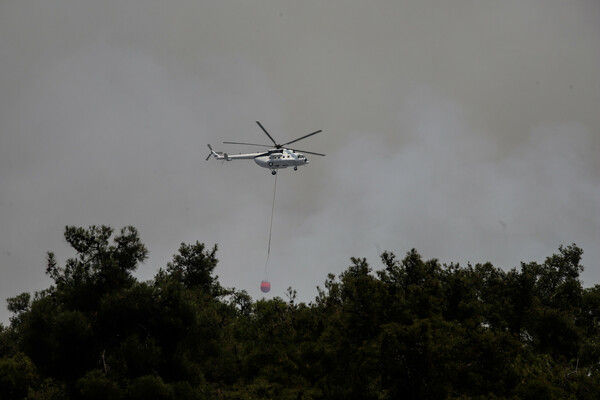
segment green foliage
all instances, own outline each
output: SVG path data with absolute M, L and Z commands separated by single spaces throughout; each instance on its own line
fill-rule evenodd
M 183 242 L 179 249 L 179 253 L 173 257 L 173 261 L 167 264 L 167 271 L 172 277 L 180 282 L 188 289 L 199 289 L 216 294 L 219 294 L 218 276 L 211 276 L 218 262 L 216 258 L 217 247 L 216 244 L 210 252 L 205 252 L 204 244 L 197 242 L 193 245 L 187 245 Z
M 108 293 L 116 291 L 131 286 L 135 281 L 131 273 L 147 258 L 148 251 L 139 238 L 137 230 L 131 226 L 121 229 L 120 234 L 113 239 L 114 245 L 109 242 L 113 232 L 112 228 L 104 226 L 98 227 L 92 225 L 89 229 L 70 227 L 65 228 L 65 239 L 77 253 L 76 257 L 68 259 L 64 267 L 58 267 L 53 253 L 48 253 L 46 273 L 54 280 L 56 286 L 54 294 L 68 307 L 86 311 L 90 311 L 96 308 L 101 297 Z
M 36 370 L 34 365 L 28 357 L 24 353 L 19 353 L 12 357 L 0 359 L 0 398 L 5 399 L 18 399 L 26 397 L 30 387 L 34 386 L 38 378 Z
M 289 287 L 286 299 L 254 300 L 245 292 L 221 287 L 215 274 L 217 246 L 207 250 L 203 243 L 182 244 L 171 262 L 149 282 L 138 282 L 132 274 L 148 253 L 134 228 L 128 226 L 113 238 L 113 228 L 93 226 L 87 229 L 67 226 L 64 236 L 76 254 L 61 267 L 49 252 L 47 271 L 55 285 L 32 296 L 27 293 L 6 300 L 13 316 L 9 327 L 0 326 L 0 398 L 57 399 L 207 399 L 211 398 L 234 399 L 385 399 L 408 398 L 437 399 L 524 399 L 551 398 L 600 399 L 600 286 L 584 289 L 580 280 L 582 251 L 574 245 L 562 247 L 542 264 L 532 262 L 506 271 L 489 264 L 442 265 L 436 260 L 424 260 L 414 248 L 401 259 L 387 251 L 380 256 L 384 268 L 374 271 L 365 258 L 351 258 L 351 265 L 338 276 L 329 274 L 313 303 L 296 303 L 297 292 Z
M 30 306 L 31 295 L 28 293 L 23 293 L 15 297 L 7 299 L 7 310 L 15 315 L 11 318 L 11 325 L 18 325 L 22 322 L 21 319 L 21 315 L 25 312 L 29 310 Z
M 110 379 L 106 374 L 99 370 L 91 370 L 78 380 L 77 387 L 82 399 L 91 400 L 117 400 L 125 398 L 125 393 L 116 382 Z
M 131 383 L 130 388 L 129 398 L 136 400 L 156 399 L 157 400 L 167 400 L 174 399 L 174 391 L 172 387 L 164 383 L 160 376 L 146 375 L 137 378 Z

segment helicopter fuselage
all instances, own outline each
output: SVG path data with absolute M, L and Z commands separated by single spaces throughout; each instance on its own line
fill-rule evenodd
M 290 167 L 296 168 L 302 165 L 308 164 L 307 158 L 303 154 L 285 149 L 284 150 L 271 152 L 270 154 L 256 157 L 253 159 L 259 166 L 273 170 Z
M 296 170 L 298 166 L 304 165 L 308 164 L 308 160 L 304 154 L 288 149 L 271 149 L 266 152 L 258 153 L 253 153 L 237 154 L 231 155 L 227 153 L 219 152 L 214 152 L 211 147 L 211 153 L 216 159 L 221 160 L 228 161 L 244 159 L 252 159 L 261 167 L 270 169 L 273 172 L 278 169 L 292 167 Z

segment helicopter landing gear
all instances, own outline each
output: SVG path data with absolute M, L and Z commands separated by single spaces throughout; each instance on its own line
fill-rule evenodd
M 276 175 L 277 171 L 276 173 L 276 170 L 272 170 L 271 173 L 272 175 Z
M 294 171 L 297 171 L 297 166 L 294 166 Z

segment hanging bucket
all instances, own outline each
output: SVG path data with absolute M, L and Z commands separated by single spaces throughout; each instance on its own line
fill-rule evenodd
M 269 281 L 265 280 L 264 280 L 261 282 L 260 289 L 263 293 L 268 293 L 270 290 L 271 286 Z

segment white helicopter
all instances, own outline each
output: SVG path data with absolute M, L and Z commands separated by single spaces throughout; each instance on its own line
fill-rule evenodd
M 253 159 L 259 166 L 270 169 L 273 175 L 277 174 L 277 169 L 292 167 L 297 170 L 298 166 L 309 164 L 304 153 L 321 156 L 326 156 L 324 154 L 301 150 L 291 149 L 284 147 L 288 145 L 322 132 L 322 129 L 283 144 L 278 144 L 266 130 L 259 121 L 255 121 L 274 144 L 275 148 L 270 145 L 225 141 L 224 144 L 233 144 L 253 146 L 267 147 L 268 149 L 262 152 L 231 155 L 221 152 L 215 152 L 209 143 L 208 146 L 211 152 L 206 159 L 207 161 L 212 156 L 218 160 L 224 160 L 228 161 L 242 159 Z

